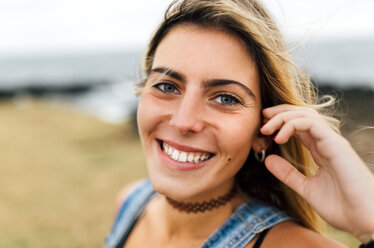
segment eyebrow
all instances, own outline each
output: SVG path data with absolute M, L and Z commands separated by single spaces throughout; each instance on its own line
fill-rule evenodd
M 248 87 L 241 83 L 233 80 L 223 79 L 210 79 L 203 82 L 204 89 L 205 88 L 209 88 L 227 85 L 233 84 L 239 86 L 244 89 L 249 96 L 255 99 L 256 99 L 256 97 L 252 90 L 251 91 Z M 153 72 L 160 73 L 164 74 L 184 83 L 186 83 L 186 78 L 182 73 L 171 70 L 173 69 L 162 67 L 157 67 L 152 69 L 151 68 L 151 73 Z
M 164 74 L 180 81 L 184 83 L 186 82 L 185 76 L 181 73 L 174 71 L 169 68 L 162 67 L 159 67 L 151 69 L 151 73 L 154 72 L 155 72 L 159 73 Z
M 256 99 L 256 97 L 252 90 L 251 90 L 246 86 L 243 84 L 233 80 L 221 79 L 211 79 L 213 80 L 208 80 L 204 82 L 204 87 L 207 88 L 220 86 L 232 84 L 237 85 L 244 89 L 248 95 L 255 99 Z

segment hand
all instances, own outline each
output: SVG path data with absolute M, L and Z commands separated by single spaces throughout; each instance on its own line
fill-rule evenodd
M 276 155 L 271 155 L 266 158 L 265 165 L 272 174 L 299 194 L 317 211 L 320 216 L 333 226 L 348 232 L 365 242 L 369 240 L 374 231 L 374 177 L 364 163 L 345 139 L 334 131 L 324 119 L 314 110 L 310 108 L 283 104 L 269 108 L 263 110 L 263 115 L 267 122 L 261 129 L 262 134 L 271 135 L 278 131 L 274 141 L 279 144 L 285 144 L 293 135 L 308 149 L 319 168 L 316 174 L 309 179 L 302 174 L 286 160 Z

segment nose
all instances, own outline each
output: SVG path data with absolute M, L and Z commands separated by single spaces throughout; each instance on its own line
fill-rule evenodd
M 204 129 L 204 108 L 203 99 L 200 99 L 198 95 L 191 93 L 193 94 L 185 94 L 174 108 L 174 110 L 169 123 L 172 127 L 176 128 L 182 135 L 186 135 L 190 133 L 198 133 Z

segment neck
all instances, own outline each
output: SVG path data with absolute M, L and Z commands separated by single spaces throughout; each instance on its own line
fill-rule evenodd
M 226 205 L 235 195 L 236 191 L 236 187 L 234 186 L 224 195 L 222 195 L 215 199 L 212 199 L 208 201 L 196 202 L 183 202 L 174 200 L 168 197 L 166 197 L 166 198 L 168 202 L 173 208 L 177 209 L 182 212 L 191 213 L 196 213 L 200 212 L 202 213 L 206 211 L 211 211 L 222 206 Z
M 244 196 L 239 193 L 225 204 L 217 208 L 215 208 L 210 211 L 198 212 L 196 213 L 181 211 L 170 204 L 165 196 L 159 196 L 155 202 L 155 211 L 157 211 L 159 217 L 158 226 L 159 229 L 164 231 L 165 239 L 170 240 L 190 240 L 192 239 L 197 240 L 201 239 L 204 240 L 220 226 L 225 222 L 234 211 L 236 207 L 245 201 Z M 200 200 L 216 198 L 230 191 L 230 185 L 223 193 L 215 195 L 205 196 L 205 198 Z

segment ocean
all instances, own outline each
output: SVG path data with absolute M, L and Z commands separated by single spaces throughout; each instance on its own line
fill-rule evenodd
M 134 85 L 139 79 L 139 68 L 141 64 L 142 49 L 131 51 L 122 51 L 93 53 L 42 55 L 9 57 L 0 57 L 0 96 L 9 94 L 19 99 L 26 98 L 36 93 L 50 101 L 57 101 L 69 103 L 75 108 L 94 115 L 107 122 L 119 123 L 127 120 L 130 115 L 136 110 L 137 100 L 134 93 Z M 327 84 L 340 88 L 366 88 L 374 90 L 374 39 L 333 40 L 307 43 L 293 50 L 296 63 L 311 75 L 313 79 L 322 85 Z M 297 46 L 293 44 L 290 48 Z
M 58 103 L 67 104 L 79 111 L 93 115 L 104 121 L 111 123 L 121 123 L 125 121 L 132 115 L 136 108 L 138 99 L 134 95 L 134 85 L 139 76 L 138 69 L 140 65 L 140 58 L 141 52 L 137 51 L 123 52 L 119 52 L 70 54 L 44 55 L 21 57 L 12 57 L 0 58 L 0 97 L 11 98 L 17 104 L 22 106 L 29 102 L 29 98 L 35 96 L 41 97 L 51 103 Z

